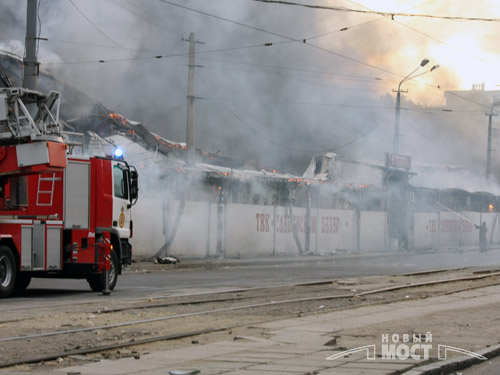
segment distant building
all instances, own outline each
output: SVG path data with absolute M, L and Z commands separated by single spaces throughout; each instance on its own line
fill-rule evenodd
M 480 84 L 474 84 L 471 90 L 455 90 L 445 91 L 446 107 L 450 109 L 473 110 L 478 110 L 478 104 L 486 106 L 490 106 L 494 103 L 500 100 L 500 90 L 490 90 L 486 91 L 484 88 L 484 83 Z

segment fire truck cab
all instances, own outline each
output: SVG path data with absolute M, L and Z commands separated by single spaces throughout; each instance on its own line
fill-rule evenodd
M 24 290 L 33 278 L 63 278 L 86 279 L 92 290 L 97 291 L 114 288 L 123 265 L 131 264 L 133 226 L 131 208 L 138 198 L 138 172 L 124 160 L 114 158 L 74 156 L 67 154 L 68 146 L 62 141 L 64 136 L 56 117 L 46 113 L 55 105 L 54 95 L 45 96 L 41 93 L 29 90 L 8 88 L 0 90 L 0 297 L 7 297 L 15 290 Z M 36 104 L 38 109 L 33 117 L 25 104 L 26 101 Z

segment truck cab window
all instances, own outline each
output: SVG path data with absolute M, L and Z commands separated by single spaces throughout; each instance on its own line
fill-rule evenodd
M 22 176 L 18 177 L 14 177 L 10 179 L 10 192 L 9 196 L 10 196 L 9 206 L 12 208 L 19 208 L 28 205 L 27 184 L 27 176 Z
M 114 196 L 118 198 L 127 199 L 128 201 L 128 185 L 127 180 L 128 182 L 126 171 L 122 170 L 118 165 L 113 165 L 113 176 L 114 192 Z

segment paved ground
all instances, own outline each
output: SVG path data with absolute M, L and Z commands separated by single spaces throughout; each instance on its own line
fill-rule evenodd
M 271 375 L 284 374 L 397 374 L 407 372 L 412 375 L 431 374 L 437 366 L 449 362 L 437 361 L 439 347 L 444 345 L 482 354 L 496 348 L 500 340 L 500 285 L 486 288 L 425 299 L 370 306 L 310 316 L 298 317 L 255 325 L 255 335 L 250 328 L 242 338 L 231 334 L 206 344 L 198 344 L 202 338 L 189 346 L 140 354 L 137 360 L 133 357 L 114 360 L 106 360 L 49 371 L 32 371 L 38 374 L 142 374 L 147 375 L 166 374 L 170 371 L 196 369 L 202 374 Z M 318 259 L 313 257 L 296 260 L 314 265 L 314 278 L 323 278 L 371 270 L 374 274 L 411 272 L 422 269 L 458 267 L 468 265 L 488 265 L 492 267 L 500 265 L 500 251 L 492 251 L 486 254 L 477 253 L 477 248 L 461 252 L 453 251 L 415 255 L 407 254 L 385 257 L 349 257 L 345 259 Z M 248 280 L 241 276 L 251 274 L 265 284 L 281 275 L 281 268 L 273 269 L 274 277 L 264 276 L 269 269 L 258 265 L 271 266 L 273 260 L 258 260 L 232 261 L 220 260 L 183 262 L 192 271 L 172 276 L 172 284 L 165 282 L 162 288 L 199 287 L 205 282 L 205 287 L 230 285 L 236 280 L 244 285 Z M 429 367 L 424 350 L 415 348 L 414 359 L 405 348 L 414 344 L 403 342 L 405 335 L 420 335 L 424 338 L 429 332 L 433 335 L 429 355 L 436 364 Z M 155 278 L 169 276 L 160 268 L 174 266 L 152 265 L 148 263 L 137 263 L 131 268 L 131 273 L 147 269 L 144 279 L 154 283 L 158 282 Z M 130 274 L 121 280 L 124 289 L 136 293 L 147 291 L 146 287 L 138 283 L 144 276 Z M 193 275 L 201 269 L 225 269 L 224 275 L 212 274 L 216 278 L 203 281 L 201 273 L 193 279 Z M 382 344 L 393 345 L 400 358 L 382 358 Z M 326 358 L 360 347 L 368 347 L 363 351 L 339 356 L 330 360 Z M 289 281 L 288 273 L 283 273 L 276 282 Z M 455 361 L 460 355 L 450 351 L 447 358 Z M 295 261 L 288 258 L 278 262 L 289 266 Z M 72 299 L 79 288 L 71 285 Z M 23 298 L 8 300 L 8 303 L 19 303 Z M 393 343 L 393 336 L 397 334 L 401 340 Z M 375 360 L 366 358 L 375 351 Z M 329 266 L 319 265 L 326 260 L 330 262 Z M 243 263 L 249 267 L 233 267 Z M 50 285 L 53 280 L 42 280 Z M 173 280 L 181 283 L 175 287 Z M 20 366 L 19 373 L 26 369 Z M 0 370 L 0 375 L 8 372 Z
M 356 309 L 281 320 L 256 326 L 258 334 L 238 337 L 228 335 L 227 339 L 205 345 L 195 344 L 188 347 L 141 354 L 140 358 L 125 358 L 117 360 L 106 360 L 37 374 L 78 374 L 85 375 L 140 374 L 147 375 L 166 374 L 170 371 L 196 369 L 203 374 L 262 375 L 292 374 L 345 375 L 365 374 L 376 375 L 400 373 L 407 371 L 412 375 L 423 374 L 414 367 L 426 364 L 423 350 L 419 349 L 413 354 L 422 355 L 420 359 L 381 359 L 384 335 L 388 335 L 388 344 L 393 344 L 393 335 L 398 334 L 401 340 L 395 344 L 397 348 L 395 353 L 403 357 L 409 354 L 402 346 L 404 334 L 432 334 L 429 351 L 430 357 L 437 358 L 439 345 L 445 345 L 478 353 L 498 344 L 500 337 L 500 325 L 496 324 L 500 317 L 500 285 L 428 299 L 362 307 Z M 375 346 L 376 360 L 369 360 L 365 351 L 330 360 L 326 359 L 343 351 L 369 345 L 371 354 Z M 447 352 L 448 359 L 460 357 L 457 353 Z
M 394 253 L 352 254 L 324 257 L 317 256 L 295 257 L 275 257 L 236 260 L 232 259 L 182 259 L 181 263 L 176 265 L 164 265 L 147 262 L 134 263 L 129 271 L 120 276 L 114 295 L 118 298 L 144 297 L 147 293 L 178 293 L 183 290 L 225 288 L 239 288 L 278 285 L 338 278 L 409 273 L 439 268 L 453 268 L 500 265 L 500 249 L 496 248 L 486 253 L 481 253 L 475 248 L 459 251 L 445 249 L 439 252 L 415 253 L 402 252 Z M 86 280 L 80 280 L 33 279 L 26 293 L 3 302 L 13 304 L 21 301 L 20 297 L 43 301 L 57 297 L 58 300 L 66 299 L 87 298 L 92 295 Z

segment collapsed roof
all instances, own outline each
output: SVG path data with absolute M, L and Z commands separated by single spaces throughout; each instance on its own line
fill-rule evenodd
M 382 187 L 384 183 L 385 168 L 383 167 L 355 161 L 347 159 L 331 152 L 325 154 L 312 159 L 310 164 L 304 174 L 304 178 L 314 178 L 339 184 L 347 185 L 349 184 Z
M 121 143 L 127 143 L 127 147 L 133 147 L 138 150 L 132 143 L 138 143 L 143 149 L 143 157 L 148 152 L 157 155 L 170 156 L 169 161 L 173 161 L 176 166 L 185 158 L 186 144 L 168 140 L 150 131 L 142 124 L 128 119 L 121 115 L 116 113 L 72 86 L 58 80 L 48 73 L 41 71 L 38 80 L 38 87 L 42 92 L 57 91 L 61 93 L 61 101 L 60 119 L 65 129 L 71 132 L 78 132 L 86 134 L 86 142 L 94 142 L 93 151 L 101 156 L 103 146 L 95 147 L 96 143 L 111 144 L 116 140 L 111 139 L 116 135 L 122 136 Z M 13 87 L 22 85 L 22 75 L 23 63 L 22 58 L 6 51 L 0 51 L 0 87 Z M 230 168 L 242 168 L 245 163 L 230 157 L 225 156 L 219 151 L 213 153 L 200 150 L 195 150 L 199 160 L 207 164 L 213 164 Z M 260 169 L 260 166 L 249 166 L 245 166 L 254 169 Z

